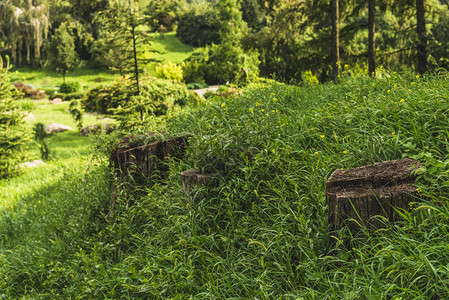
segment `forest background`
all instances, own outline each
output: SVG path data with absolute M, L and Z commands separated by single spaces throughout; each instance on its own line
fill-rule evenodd
M 141 43 L 150 42 L 154 32 L 164 33 L 174 30 L 183 42 L 198 48 L 183 65 L 185 82 L 204 81 L 212 83 L 238 82 L 253 76 L 273 76 L 282 81 L 294 80 L 301 81 L 306 72 L 322 82 L 333 78 L 338 70 L 332 70 L 338 67 L 351 66 L 351 70 L 357 73 L 368 69 L 369 57 L 374 70 L 374 56 L 376 65 L 400 71 L 407 70 L 417 70 L 422 73 L 428 69 L 448 66 L 449 22 L 449 3 L 445 0 L 414 1 L 409 0 L 389 1 L 382 0 L 358 1 L 319 0 L 283 1 L 243 0 L 197 1 L 175 0 L 162 1 L 50 0 L 5 0 L 0 5 L 0 55 L 9 55 L 13 66 L 51 67 L 65 73 L 81 64 L 99 68 L 117 70 L 123 74 L 128 60 L 116 59 L 131 51 L 129 42 L 123 39 L 110 23 L 133 14 Z M 57 51 L 62 51 L 65 61 L 61 63 L 54 60 Z M 424 65 L 418 70 L 418 62 L 420 55 Z M 430 66 L 425 64 L 430 58 Z

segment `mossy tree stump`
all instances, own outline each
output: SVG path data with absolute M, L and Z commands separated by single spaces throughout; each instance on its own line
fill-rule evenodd
M 424 165 L 412 159 L 399 159 L 374 164 L 348 170 L 339 169 L 332 173 L 326 184 L 326 196 L 329 202 L 329 220 L 332 231 L 341 229 L 347 219 L 353 219 L 369 228 L 381 228 L 383 223 L 373 216 L 382 216 L 393 222 L 400 219 L 395 210 L 396 209 L 409 209 L 409 203 L 413 201 L 417 191 L 415 184 L 415 176 L 412 175 L 412 171 Z
M 166 138 L 143 145 L 136 146 L 129 142 L 133 137 L 126 137 L 121 139 L 119 146 L 112 154 L 110 159 L 116 175 L 121 181 L 130 182 L 131 178 L 136 182 L 144 180 L 150 180 L 157 174 L 164 174 L 168 169 L 165 163 L 171 158 L 175 158 L 182 159 L 190 136 L 179 136 Z
M 194 201 L 198 201 L 198 200 L 192 193 L 194 186 L 201 187 L 209 185 L 209 184 L 211 180 L 211 176 L 207 174 L 201 174 L 199 170 L 193 169 L 192 169 L 185 171 L 181 172 L 182 179 L 183 189 L 185 195 L 194 199 Z
M 113 217 L 117 202 L 118 192 L 117 181 L 121 188 L 144 184 L 150 181 L 158 179 L 166 174 L 168 170 L 167 162 L 171 158 L 181 159 L 184 155 L 188 142 L 189 135 L 174 137 L 167 137 L 165 133 L 150 133 L 146 135 L 146 139 L 152 141 L 143 145 L 135 144 L 135 136 L 129 136 L 121 139 L 117 148 L 111 155 L 110 160 L 112 166 L 116 177 L 112 182 L 111 195 L 111 202 L 108 215 L 109 220 Z

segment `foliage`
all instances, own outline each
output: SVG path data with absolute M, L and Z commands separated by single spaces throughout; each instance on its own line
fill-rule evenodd
M 43 123 L 39 122 L 35 124 L 33 129 L 34 133 L 34 137 L 35 141 L 39 143 L 39 149 L 41 154 L 41 158 L 44 159 L 48 159 L 49 153 L 47 142 L 48 137 L 50 136 L 45 129 L 45 125 Z
M 60 85 L 59 92 L 67 94 L 70 93 L 75 93 L 80 91 L 81 90 L 81 86 L 79 82 L 75 82 L 65 82 Z
M 11 175 L 14 171 L 17 163 L 22 159 L 21 150 L 28 138 L 26 129 L 22 125 L 24 114 L 19 110 L 18 106 L 13 97 L 16 95 L 10 83 L 8 68 L 2 68 L 3 62 L 0 56 L 0 138 L 0 179 Z
M 219 26 L 218 24 L 219 16 L 216 10 L 207 2 L 203 2 L 200 4 L 192 5 L 179 17 L 176 35 L 184 43 L 197 47 L 208 45 L 214 43 L 219 43 L 221 40 L 219 33 Z
M 48 64 L 57 72 L 62 74 L 64 81 L 66 76 L 67 72 L 75 68 L 78 64 L 78 56 L 75 50 L 74 39 L 72 35 L 68 31 L 66 24 L 62 24 L 55 32 L 51 39 L 51 42 L 48 46 L 46 51 L 48 56 Z
M 149 25 L 152 31 L 159 31 L 162 27 L 167 31 L 172 31 L 177 21 L 177 15 L 179 11 L 180 7 L 181 1 L 177 0 L 153 0 L 148 3 L 145 9 L 145 14 L 149 22 L 148 26 Z
M 429 54 L 435 58 L 437 66 L 445 68 L 447 70 L 449 70 L 449 13 L 446 13 L 446 15 L 440 18 L 439 22 L 432 28 L 432 34 L 434 38 L 430 41 L 429 50 Z
M 183 80 L 183 72 L 182 67 L 173 63 L 170 62 L 161 66 L 157 66 L 155 72 L 154 76 L 158 78 L 172 80 L 180 82 Z
M 184 78 L 187 83 L 204 81 L 209 84 L 225 83 L 228 82 L 244 84 L 253 81 L 259 74 L 258 64 L 259 66 L 258 53 L 254 51 L 245 51 L 238 45 L 228 42 L 217 45 L 213 44 L 209 46 L 195 50 L 188 59 L 184 62 L 183 66 Z
M 75 122 L 79 131 L 83 128 L 83 120 L 84 110 L 80 102 L 76 100 L 72 100 L 69 106 L 69 111 Z
M 28 64 L 40 65 L 41 47 L 47 39 L 50 25 L 48 5 L 43 1 L 32 1 L 10 0 L 0 2 L 0 31 L 6 36 L 6 44 L 10 50 L 11 59 L 13 65 Z
M 162 115 L 176 109 L 176 107 L 186 105 L 191 100 L 192 96 L 184 85 L 167 80 L 152 78 L 147 79 L 142 83 L 141 92 L 142 96 L 135 96 L 135 90 L 130 79 L 125 77 L 117 80 L 112 85 L 97 88 L 89 90 L 86 94 L 86 98 L 82 101 L 87 111 L 94 111 L 102 113 L 109 113 L 113 112 L 123 115 L 124 119 L 132 119 L 133 114 L 142 112 L 152 115 Z

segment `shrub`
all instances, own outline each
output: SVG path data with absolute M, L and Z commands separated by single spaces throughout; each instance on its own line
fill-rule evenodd
M 81 89 L 81 85 L 77 82 L 65 82 L 61 84 L 59 91 L 62 93 L 72 93 L 79 92 Z
M 13 98 L 14 93 L 10 84 L 10 81 L 8 73 L 8 67 L 3 68 L 3 62 L 0 57 L 0 140 L 0 178 L 6 177 L 12 174 L 15 165 L 20 159 L 21 148 L 27 140 L 27 132 L 22 125 L 23 113 L 18 108 L 16 103 Z
M 69 107 L 69 111 L 73 118 L 77 126 L 77 128 L 80 132 L 83 126 L 83 120 L 84 110 L 80 102 L 75 100 L 71 102 Z
M 34 133 L 34 138 L 37 143 L 38 143 L 41 154 L 42 159 L 48 159 L 49 153 L 48 145 L 47 144 L 47 140 L 50 135 L 45 129 L 45 125 L 43 123 L 39 122 L 34 125 L 33 129 Z
M 177 83 L 167 80 L 153 78 L 141 81 L 141 96 L 135 96 L 136 92 L 133 84 L 129 78 L 120 78 L 109 86 L 99 87 L 89 90 L 84 98 L 83 103 L 87 111 L 94 111 L 105 114 L 112 112 L 118 114 L 134 113 L 142 111 L 146 114 L 161 115 L 165 114 L 176 107 L 185 105 L 192 101 L 192 96 L 189 92 L 184 84 Z
M 258 65 L 259 65 L 258 52 L 254 51 L 245 52 L 240 45 L 229 42 L 226 42 L 219 45 L 214 44 L 194 51 L 188 59 L 184 62 L 183 67 L 186 82 L 194 82 L 203 80 L 209 84 L 225 83 L 229 82 L 243 84 L 251 82 L 258 76 L 259 72 Z
M 179 18 L 177 31 L 176 34 L 181 41 L 192 46 L 199 47 L 220 42 L 219 28 L 218 23 L 219 17 L 216 11 L 209 6 L 205 6 L 200 9 L 191 9 L 184 14 Z
M 172 80 L 181 82 L 183 79 L 183 72 L 182 67 L 175 64 L 171 62 L 168 63 L 160 66 L 157 66 L 155 72 L 155 76 L 158 78 Z
M 45 99 L 46 95 L 45 91 L 37 89 L 32 85 L 30 84 L 26 84 L 22 82 L 15 82 L 14 85 L 18 91 L 24 95 L 24 97 L 26 97 L 35 100 Z

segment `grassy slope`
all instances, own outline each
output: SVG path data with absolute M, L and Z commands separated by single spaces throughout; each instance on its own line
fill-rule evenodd
M 158 60 L 162 60 L 162 63 L 172 62 L 173 63 L 179 64 L 188 57 L 193 50 L 193 48 L 181 42 L 176 36 L 176 32 L 170 32 L 165 34 L 162 40 L 159 35 L 155 35 L 151 41 L 150 49 L 155 50 L 161 53 L 156 53 L 150 55 Z
M 193 136 L 186 159 L 171 165 L 171 173 L 166 180 L 135 190 L 132 195 L 121 194 L 115 220 L 108 225 L 101 216 L 108 204 L 107 174 L 98 162 L 83 172 L 81 165 L 66 168 L 61 180 L 37 193 L 22 198 L 19 206 L 4 210 L 0 222 L 0 288 L 8 297 L 75 296 L 82 298 L 193 298 L 200 299 L 222 298 L 275 299 L 337 299 L 448 298 L 449 257 L 447 249 L 449 209 L 446 205 L 449 157 L 447 122 L 449 115 L 449 76 L 407 79 L 396 75 L 386 74 L 377 79 L 343 77 L 341 83 L 300 88 L 286 85 L 254 86 L 238 98 L 218 102 L 170 120 L 167 128 L 173 132 L 191 132 Z M 426 164 L 427 170 L 418 182 L 421 187 L 428 206 L 421 206 L 405 214 L 406 221 L 397 225 L 391 224 L 377 234 L 361 229 L 353 231 L 343 230 L 338 235 L 347 246 L 337 248 L 329 239 L 324 183 L 335 168 L 348 168 L 403 156 L 415 158 Z M 215 175 L 218 184 L 209 190 L 198 190 L 200 202 L 192 203 L 183 195 L 179 172 L 195 166 Z M 242 149 L 258 149 L 250 160 Z M 48 204 L 39 210 L 36 203 Z
M 60 174 L 60 169 L 64 170 L 68 164 L 75 164 L 88 158 L 92 153 L 91 147 L 92 143 L 91 138 L 80 136 L 78 132 L 73 132 L 65 132 L 53 135 L 49 138 L 48 143 L 50 154 L 48 166 L 42 167 L 35 169 L 23 169 L 23 175 L 18 177 L 0 181 L 0 208 L 8 207 L 15 204 L 20 197 L 31 194 L 33 190 L 42 188 L 60 179 L 55 173 Z M 69 106 L 70 102 L 64 102 L 60 104 L 49 104 L 47 100 L 38 101 L 22 100 L 21 102 L 22 106 L 27 108 L 26 111 L 31 112 L 37 119 L 27 122 L 26 125 L 31 131 L 35 123 L 41 122 L 46 125 L 50 123 L 57 123 L 69 126 L 76 130 L 76 126 L 74 121 L 67 110 Z M 38 147 L 34 142 L 30 142 L 27 147 L 26 155 L 28 160 L 41 159 Z M 97 115 L 88 114 L 84 116 L 84 126 L 101 123 Z M 84 163 L 77 167 L 85 168 Z

